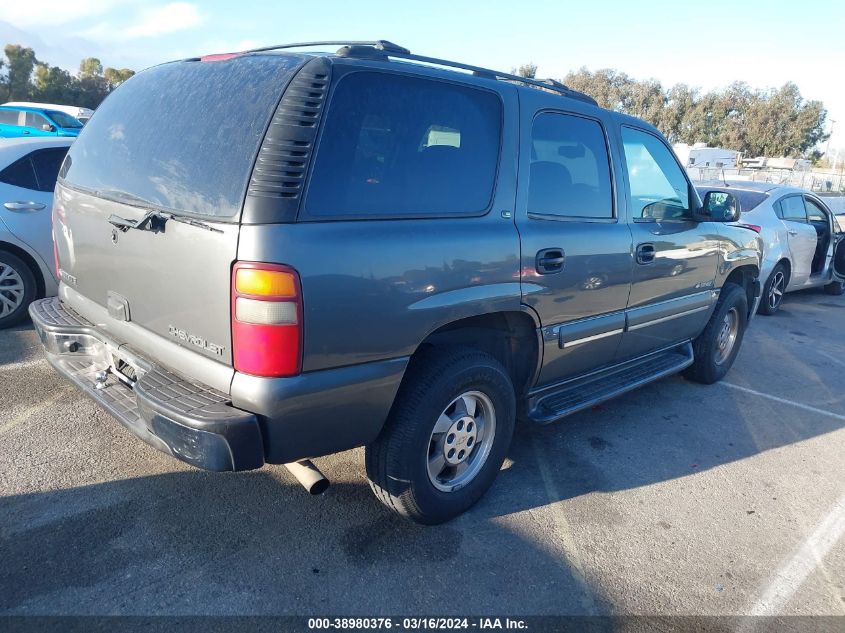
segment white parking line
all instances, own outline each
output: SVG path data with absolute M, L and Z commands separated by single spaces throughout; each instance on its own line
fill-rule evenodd
M 553 480 L 548 462 L 536 436 L 531 439 L 541 476 L 549 501 L 548 506 L 552 511 L 552 518 L 556 527 L 554 534 L 559 537 L 559 541 L 555 543 L 562 552 L 569 569 L 567 569 L 581 589 L 579 598 L 581 605 L 589 615 L 595 615 L 597 612 L 592 589 L 587 581 L 582 560 L 568 519 L 560 501 L 561 497 Z
M 817 353 L 823 356 L 829 360 L 844 367 L 845 367 L 845 362 L 835 357 L 820 350 L 816 350 Z
M 823 565 L 823 559 L 830 550 L 845 533 L 845 496 L 842 496 L 793 555 L 780 566 L 771 580 L 748 611 L 748 615 L 757 616 L 766 616 L 777 615 L 793 596 L 809 575 L 819 566 Z
M 803 410 L 833 418 L 838 420 L 845 421 L 845 415 L 839 414 L 783 398 L 745 387 L 722 381 L 718 383 L 726 387 L 754 395 L 761 397 L 783 404 L 795 407 Z
M 67 394 L 68 389 L 62 389 L 49 398 L 19 414 L 11 420 L 0 425 L 0 435 L 9 431 L 45 409 L 51 406 Z

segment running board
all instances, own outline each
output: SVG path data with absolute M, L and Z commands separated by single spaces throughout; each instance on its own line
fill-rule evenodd
M 692 346 L 689 342 L 680 346 L 658 352 L 549 387 L 529 395 L 527 403 L 527 419 L 540 424 L 548 424 L 654 381 L 679 372 L 692 364 L 694 360 Z

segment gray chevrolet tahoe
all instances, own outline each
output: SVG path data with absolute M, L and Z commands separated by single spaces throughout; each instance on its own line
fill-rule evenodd
M 138 73 L 107 98 L 73 145 L 61 169 L 52 215 L 60 296 L 32 303 L 30 314 L 52 365 L 147 443 L 197 467 L 218 471 L 255 469 L 266 463 L 284 464 L 314 492 L 325 482 L 309 459 L 365 445 L 366 471 L 376 496 L 393 511 L 421 523 L 442 523 L 467 509 L 486 492 L 506 458 L 517 418 L 543 425 L 664 376 L 683 371 L 692 380 L 712 384 L 730 369 L 759 296 L 760 249 L 756 232 L 724 223 L 738 219 L 738 202 L 725 192 L 701 201 L 660 132 L 640 120 L 598 108 L 593 100 L 562 85 L 417 55 L 386 41 L 320 44 L 342 47 L 335 53 L 294 52 L 297 44 L 172 62 Z

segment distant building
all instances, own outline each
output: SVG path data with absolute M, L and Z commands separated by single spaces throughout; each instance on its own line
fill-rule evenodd
M 681 163 L 686 167 L 718 169 L 723 168 L 732 169 L 737 167 L 741 157 L 741 153 L 734 150 L 707 147 L 706 143 L 697 143 L 691 146 L 684 143 L 677 143 L 673 148 Z

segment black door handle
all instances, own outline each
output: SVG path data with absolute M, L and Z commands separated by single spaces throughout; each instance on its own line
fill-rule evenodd
M 636 255 L 637 263 L 645 265 L 653 262 L 655 258 L 655 248 L 653 244 L 649 243 L 639 244 L 637 248 Z
M 562 248 L 548 248 L 540 250 L 536 255 L 535 262 L 535 268 L 539 274 L 551 274 L 560 272 L 563 270 L 565 262 L 565 254 Z

